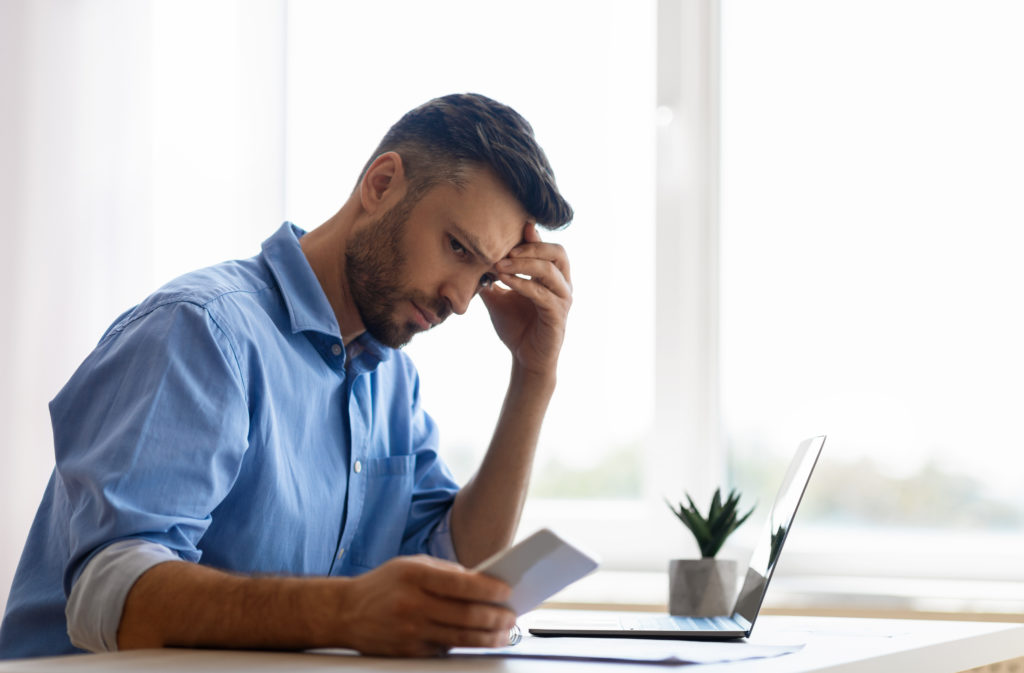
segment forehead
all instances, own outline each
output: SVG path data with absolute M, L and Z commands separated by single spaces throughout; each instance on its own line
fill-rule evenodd
M 470 168 L 465 171 L 464 178 L 459 185 L 445 182 L 432 189 L 423 199 L 421 203 L 431 209 L 443 226 L 448 226 L 468 240 L 462 242 L 475 248 L 474 252 L 490 265 L 505 257 L 511 249 L 522 242 L 524 226 L 530 221 L 526 211 L 514 196 L 488 168 Z

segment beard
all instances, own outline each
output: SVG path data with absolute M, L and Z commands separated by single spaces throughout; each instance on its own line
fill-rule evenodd
M 417 322 L 398 320 L 395 315 L 401 303 L 408 301 L 433 312 L 442 321 L 450 312 L 447 303 L 439 298 L 430 298 L 424 293 L 406 289 L 402 284 L 406 261 L 402 248 L 402 241 L 410 213 L 416 201 L 407 196 L 377 220 L 354 234 L 351 238 L 345 252 L 345 270 L 349 291 L 367 332 L 383 345 L 393 348 L 402 348 L 422 329 Z

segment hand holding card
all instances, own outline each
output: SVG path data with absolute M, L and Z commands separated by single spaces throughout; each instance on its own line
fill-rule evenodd
M 502 580 L 513 588 L 507 606 L 519 615 L 529 611 L 563 588 L 593 571 L 598 565 L 598 561 L 558 536 L 549 529 L 544 528 L 481 563 L 475 570 Z

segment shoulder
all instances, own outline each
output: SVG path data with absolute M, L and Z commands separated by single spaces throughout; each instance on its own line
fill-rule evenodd
M 266 302 L 266 294 L 277 287 L 264 261 L 258 256 L 250 259 L 226 262 L 188 273 L 169 282 L 118 318 L 106 333 L 105 338 L 120 332 L 139 322 L 150 322 L 168 313 L 201 315 L 208 320 L 224 313 L 225 306 L 255 306 Z

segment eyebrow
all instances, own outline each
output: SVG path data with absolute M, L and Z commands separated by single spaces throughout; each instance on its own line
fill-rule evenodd
M 485 262 L 489 266 L 494 266 L 498 260 L 491 261 L 487 255 L 482 252 L 480 243 L 478 239 L 467 231 L 460 227 L 457 223 L 451 221 L 451 226 L 454 230 L 462 243 L 479 259 Z

